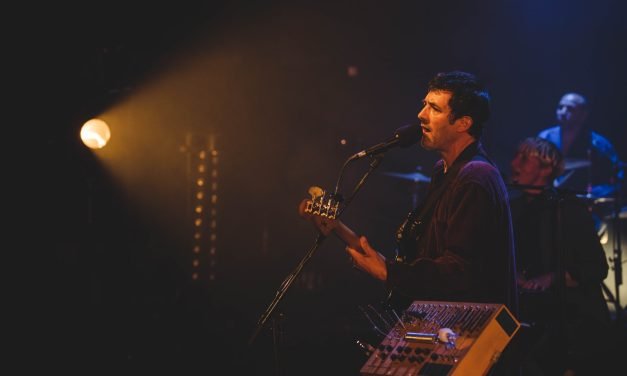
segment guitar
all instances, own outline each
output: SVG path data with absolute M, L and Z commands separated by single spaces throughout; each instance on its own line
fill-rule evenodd
M 361 253 L 366 254 L 360 244 L 359 237 L 356 233 L 337 218 L 340 207 L 340 202 L 327 195 L 325 190 L 319 187 L 314 186 L 309 189 L 309 193 L 312 198 L 302 200 L 299 206 L 299 212 L 300 216 L 312 222 L 322 235 L 327 236 L 333 233 L 347 245 Z M 415 299 L 400 293 L 394 289 L 388 291 L 387 304 L 394 309 L 399 310 L 403 310 Z M 398 237 L 408 236 L 408 233 L 418 238 L 422 223 L 415 218 L 415 212 L 411 212 L 407 219 L 397 234 Z M 409 251 L 401 256 L 397 252 L 396 262 L 406 262 L 405 256 Z M 378 274 L 375 268 L 368 272 L 374 276 L 371 272 Z

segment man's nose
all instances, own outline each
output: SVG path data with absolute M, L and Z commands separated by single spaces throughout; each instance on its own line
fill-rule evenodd
M 428 122 L 428 121 L 425 115 L 425 108 L 422 108 L 417 115 L 417 117 L 420 121 L 422 123 L 427 124 Z

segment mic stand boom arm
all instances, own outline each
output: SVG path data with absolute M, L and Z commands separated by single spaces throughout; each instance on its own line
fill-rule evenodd
M 274 298 L 258 321 L 255 329 L 248 342 L 248 345 L 252 345 L 258 335 L 292 284 L 301 272 L 304 267 L 326 238 L 322 233 L 318 233 L 314 243 L 296 267 L 285 279 L 277 291 Z M 338 219 L 343 212 L 363 185 L 368 177 L 380 163 L 383 157 L 383 153 L 373 155 L 369 169 L 360 180 L 347 200 L 338 213 L 336 218 Z M 277 333 L 274 333 L 276 344 L 276 339 Z M 337 186 L 335 195 L 337 195 Z

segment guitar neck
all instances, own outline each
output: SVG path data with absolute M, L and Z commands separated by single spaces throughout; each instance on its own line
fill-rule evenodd
M 326 191 L 319 187 L 313 185 L 309 190 L 312 199 L 304 199 L 299 206 L 299 214 L 303 217 L 309 220 L 315 225 L 322 235 L 327 236 L 331 231 L 342 241 L 347 245 L 354 249 L 361 250 L 359 242 L 359 236 L 352 230 L 337 218 L 340 203 L 332 197 L 326 195 Z
M 338 220 L 336 225 L 333 230 L 336 236 L 346 244 L 352 248 L 359 250 L 361 249 L 359 242 L 359 236 L 351 229 L 342 222 Z

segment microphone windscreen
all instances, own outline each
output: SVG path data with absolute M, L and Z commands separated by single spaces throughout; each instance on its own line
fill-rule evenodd
M 398 146 L 403 147 L 407 147 L 412 145 L 416 143 L 421 139 L 422 135 L 422 130 L 419 122 L 404 125 L 398 128 L 395 132 L 395 136 L 398 140 Z

